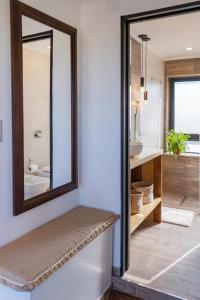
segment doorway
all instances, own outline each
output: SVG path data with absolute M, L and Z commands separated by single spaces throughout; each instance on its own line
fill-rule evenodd
M 141 142 L 140 137 L 145 137 L 145 146 L 155 141 L 152 148 L 166 151 L 165 137 L 169 129 L 173 129 L 172 125 L 173 115 L 175 112 L 169 110 L 174 107 L 168 103 L 173 100 L 173 97 L 168 97 L 163 106 L 155 96 L 159 94 L 163 87 L 163 100 L 165 96 L 164 91 L 166 78 L 163 70 L 163 79 L 158 76 L 151 76 L 151 81 L 152 87 L 148 92 L 149 102 L 140 113 L 140 121 L 143 120 L 139 125 L 137 131 L 133 129 L 131 133 L 130 128 L 138 122 L 137 119 L 131 120 L 131 114 L 137 115 L 137 102 L 134 106 L 134 111 L 133 113 L 130 98 L 134 92 L 131 83 L 133 76 L 130 64 L 132 46 L 137 52 L 138 42 L 142 48 L 146 48 L 140 41 L 140 36 L 145 34 L 148 38 L 152 38 L 145 31 L 145 22 L 164 20 L 171 18 L 188 16 L 197 14 L 200 10 L 200 1 L 190 3 L 132 15 L 123 16 L 121 20 L 122 76 L 121 80 L 122 84 L 122 156 L 122 213 L 121 228 L 122 232 L 121 245 L 121 276 L 125 276 L 126 272 L 131 273 L 130 268 L 130 263 L 133 258 L 142 259 L 141 256 L 131 255 L 130 250 L 134 252 L 137 246 L 131 239 L 130 229 L 133 225 L 132 223 L 130 203 L 131 199 L 131 182 L 149 179 L 154 185 L 158 184 L 155 190 L 159 191 L 160 185 L 165 195 L 160 195 L 157 193 L 156 201 L 148 216 L 153 213 L 154 221 L 157 220 L 161 227 L 148 226 L 148 224 L 143 225 L 143 237 L 139 229 L 135 235 L 135 240 L 142 238 L 144 242 L 146 235 L 153 235 L 155 244 L 157 237 L 160 241 L 163 235 L 164 229 L 166 234 L 171 230 L 171 223 L 162 223 L 161 215 L 160 200 L 160 196 L 162 196 L 162 204 L 173 209 L 195 211 L 194 214 L 199 214 L 199 192 L 196 199 L 192 193 L 187 193 L 192 185 L 196 185 L 197 190 L 199 187 L 199 182 L 187 182 L 183 177 L 185 192 L 176 193 L 175 198 L 169 197 L 169 189 L 179 191 L 180 187 L 175 182 L 171 182 L 170 179 L 174 170 L 170 169 L 170 162 L 171 158 L 159 151 L 151 153 L 152 159 L 146 161 L 141 165 L 137 165 L 136 159 L 134 167 L 131 166 L 130 155 L 130 139 L 136 139 L 138 148 Z M 189 253 L 195 254 L 196 246 L 198 249 L 199 240 L 191 241 L 192 247 L 183 250 L 177 258 L 163 265 L 161 264 L 161 268 L 154 272 L 150 269 L 149 279 L 146 271 L 141 269 L 140 264 L 134 268 L 134 273 L 138 267 L 136 275 L 132 274 L 133 282 L 146 285 L 151 281 L 156 280 L 159 274 L 173 267 L 174 261 L 178 263 L 180 258 Z M 197 156 L 191 159 L 192 156 L 183 157 L 176 169 L 177 172 L 187 164 L 189 172 L 195 170 L 199 172 L 199 154 L 195 143 L 195 151 L 188 152 L 197 152 Z M 199 224 L 193 223 L 195 228 L 191 227 L 187 230 L 187 235 L 184 227 L 176 227 L 174 238 L 175 240 L 181 235 L 190 242 L 190 237 L 195 235 L 194 231 L 198 228 Z M 166 61 L 165 70 L 171 68 L 172 61 L 179 60 L 183 60 L 183 57 L 176 57 L 174 56 Z M 171 75 L 169 83 L 183 82 L 177 78 L 182 77 L 186 82 L 186 74 L 181 75 L 177 74 L 174 79 Z M 155 179 L 159 172 L 164 173 L 165 177 L 164 183 L 158 183 Z M 156 262 L 157 257 L 163 258 L 164 249 L 158 247 L 157 252 L 153 258 Z M 199 132 L 195 128 L 195 132 L 188 132 L 190 139 L 195 138 L 198 142 Z M 152 130 L 142 128 L 143 124 L 152 121 Z M 141 86 L 141 77 L 145 78 L 145 74 L 140 74 L 139 78 L 140 82 L 137 82 L 137 74 L 135 74 L 135 81 Z M 131 35 L 131 26 L 136 25 L 135 35 Z M 163 125 L 161 120 L 157 120 L 156 116 L 163 113 Z M 193 73 L 189 72 L 187 78 L 194 78 Z M 135 219 L 134 224 L 140 224 L 134 230 L 138 229 L 141 224 Z M 139 49 L 138 55 L 143 56 L 142 49 Z M 148 251 L 144 251 L 143 255 L 152 255 Z M 188 145 L 193 149 L 194 140 Z M 153 289 L 162 288 L 152 284 Z M 140 24 L 143 24 L 143 30 L 138 29 Z M 154 118 L 147 118 L 151 114 L 155 114 Z M 195 59 L 200 57 L 188 57 L 186 59 Z M 149 244 L 144 243 L 142 247 L 148 247 Z M 142 70 L 141 66 L 133 66 Z M 162 243 L 168 243 L 166 238 Z M 170 89 L 171 93 L 174 93 L 173 88 Z M 156 99 L 155 101 L 150 103 L 151 99 Z M 170 253 L 165 254 L 169 256 L 174 254 Z M 151 154 L 145 153 L 145 157 Z M 171 163 L 174 167 L 174 160 Z M 160 162 L 162 157 L 162 167 Z M 175 206 L 171 205 L 172 201 Z M 157 132 L 157 128 L 161 129 Z M 194 203 L 195 209 L 192 206 Z M 173 272 L 180 272 L 176 270 Z

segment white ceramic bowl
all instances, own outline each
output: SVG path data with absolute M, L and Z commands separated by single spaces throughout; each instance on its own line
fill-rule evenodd
M 138 155 L 142 152 L 143 148 L 143 143 L 141 142 L 132 142 L 130 146 L 130 156 L 133 157 L 137 156 Z

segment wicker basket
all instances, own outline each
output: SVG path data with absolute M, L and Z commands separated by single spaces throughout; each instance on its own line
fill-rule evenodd
M 143 194 L 143 204 L 147 204 L 153 202 L 154 197 L 153 196 L 153 184 L 148 182 L 140 181 L 141 182 L 136 182 L 132 183 L 132 190 L 135 191 L 142 192 Z
M 143 205 L 143 193 L 141 192 L 136 191 L 132 191 L 131 194 L 131 215 L 136 214 L 140 212 Z

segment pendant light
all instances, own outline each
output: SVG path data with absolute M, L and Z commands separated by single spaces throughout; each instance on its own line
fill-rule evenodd
M 151 40 L 150 39 L 146 34 L 142 34 L 138 36 L 141 40 L 142 41 L 141 54 L 141 79 L 140 84 L 141 90 L 144 94 L 144 102 L 146 103 L 148 99 L 147 82 L 147 48 L 147 42 Z M 145 42 L 145 46 L 144 48 L 144 44 Z
M 140 84 L 141 92 L 144 93 L 145 89 L 145 85 L 144 70 L 144 36 L 146 35 L 139 35 L 138 37 L 140 38 L 142 43 L 141 46 L 141 77 Z

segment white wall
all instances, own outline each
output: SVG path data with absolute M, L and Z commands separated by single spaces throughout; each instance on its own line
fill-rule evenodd
M 147 72 L 147 80 L 148 100 L 147 104 L 143 104 L 141 108 L 140 118 L 141 140 L 144 144 L 144 147 L 153 148 L 163 148 L 163 134 L 164 112 L 163 110 L 164 106 L 164 62 L 153 53 L 150 51 L 148 51 Z
M 81 50 L 81 89 L 81 98 L 79 102 L 80 154 L 80 163 L 79 170 L 80 176 L 81 202 L 87 205 L 112 210 L 120 214 L 120 173 L 120 95 L 120 15 L 138 12 L 186 2 L 182 0 L 153 0 L 149 1 L 143 0 L 85 0 L 82 7 Z M 78 204 L 78 190 L 57 199 L 17 217 L 13 217 L 12 210 L 12 142 L 11 119 L 11 75 L 10 52 L 10 13 L 8 0 L 0 0 L 0 34 L 1 38 L 0 45 L 0 117 L 4 122 L 4 140 L 0 147 L 0 201 L 1 205 L 0 212 L 0 245 L 4 244 L 13 239 L 59 215 Z M 80 30 L 80 13 L 79 0 L 26 0 L 25 2 L 30 5 L 76 27 Z M 115 234 L 115 247 L 114 266 L 120 266 L 120 227 L 118 222 Z M 79 66 L 78 79 L 80 84 L 80 54 L 78 66 Z
M 78 204 L 79 197 L 78 190 L 72 192 L 50 202 L 29 211 L 17 217 L 13 216 L 12 178 L 12 124 L 11 120 L 12 116 L 11 103 L 11 69 L 10 46 L 10 13 L 9 0 L 0 0 L 0 37 L 1 35 L 0 47 L 0 117 L 3 121 L 3 130 L 4 138 L 3 143 L 0 143 L 0 201 L 1 205 L 0 212 L 0 246 L 8 242 L 55 217 L 64 213 Z M 71 25 L 80 29 L 80 4 L 79 0 L 61 0 L 57 1 L 53 0 L 26 0 L 24 2 Z M 80 40 L 78 36 L 78 44 L 80 47 Z
M 135 138 L 143 143 L 144 147 L 153 148 L 162 148 L 163 136 L 164 110 L 164 62 L 156 55 L 148 49 L 147 52 L 147 82 L 148 100 L 146 105 L 144 101 L 144 96 L 140 89 L 141 67 L 141 59 L 140 55 L 141 51 L 141 44 L 136 41 L 137 35 L 132 34 L 131 49 L 131 83 L 132 81 L 131 90 L 131 94 L 130 127 L 131 141 L 134 141 L 134 137 Z M 135 118 L 136 110 L 138 111 L 136 119 L 137 124 L 135 133 Z M 130 30 L 134 32 L 135 24 L 132 24 Z M 136 101 L 140 101 L 138 109 L 136 109 L 136 105 Z M 145 23 L 147 27 L 148 25 L 144 21 L 143 26 L 145 32 Z
M 82 39 L 81 50 L 82 57 L 81 108 L 80 132 L 81 140 L 80 176 L 81 180 L 81 192 L 80 196 L 82 203 L 95 207 L 105 208 L 120 213 L 121 199 L 120 194 L 121 190 L 120 186 L 121 184 L 120 153 L 121 149 L 120 140 L 120 16 L 127 14 L 145 11 L 183 3 L 187 1 L 175 0 L 111 0 L 85 0 L 82 9 L 82 14 L 81 35 Z M 118 222 L 115 232 L 114 264 L 117 268 L 120 264 L 120 227 Z M 188 3 L 194 0 L 187 0 Z

